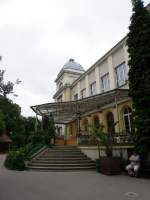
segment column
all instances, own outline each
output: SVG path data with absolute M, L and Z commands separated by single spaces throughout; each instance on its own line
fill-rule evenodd
M 98 65 L 95 69 L 95 73 L 96 85 L 96 90 L 97 94 L 99 94 L 101 90 L 100 81 L 100 77 L 99 68 Z
M 124 54 L 124 58 L 126 67 L 127 75 L 127 80 L 128 78 L 129 66 L 128 65 L 129 55 L 127 49 L 128 51 L 128 46 L 127 48 L 126 44 L 123 45 Z
M 116 88 L 116 86 L 115 75 L 113 66 L 112 55 L 109 56 L 107 62 L 108 60 L 108 67 L 109 73 L 110 87 L 111 90 Z
M 85 78 L 86 90 L 86 97 L 89 97 L 89 87 L 88 76 L 87 74 Z
M 125 63 L 127 67 L 127 70 L 129 68 L 128 65 L 128 55 L 129 57 L 128 52 L 128 46 L 127 48 L 126 44 L 123 45 L 124 57 Z
M 103 123 L 102 114 L 101 112 L 98 113 L 99 121 L 100 125 Z
M 88 129 L 89 131 L 88 132 L 90 136 L 91 134 L 92 129 L 91 131 L 92 128 L 92 120 L 91 116 L 89 116 L 87 117 L 88 121 L 89 128 Z
M 79 100 L 81 97 L 81 93 L 80 84 L 80 80 L 77 85 L 78 98 Z
M 114 119 L 114 123 L 118 122 L 115 127 L 115 132 L 118 133 L 119 131 L 119 120 L 117 108 L 114 108 L 113 111 Z

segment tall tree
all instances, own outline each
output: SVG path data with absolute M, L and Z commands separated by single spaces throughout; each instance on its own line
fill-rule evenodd
M 4 78 L 5 70 L 0 70 L 0 94 L 4 96 L 5 97 L 7 97 L 7 95 L 12 94 L 15 96 L 18 96 L 14 93 L 13 88 L 14 90 L 14 85 L 16 84 L 20 84 L 21 82 L 18 78 L 14 83 L 10 81 L 9 80 L 6 84 L 4 81 Z
M 0 111 L 0 135 L 4 133 L 5 131 L 5 125 L 4 116 L 1 110 Z
M 3 114 L 4 117 L 3 118 L 5 122 L 6 128 L 6 133 L 9 133 L 13 131 L 17 125 L 16 120 L 20 117 L 21 109 L 18 105 L 14 103 L 10 100 L 4 97 L 5 96 L 0 96 L 0 110 Z
M 128 62 L 130 68 L 129 73 L 129 95 L 133 98 L 134 118 L 135 132 L 133 135 L 134 140 L 136 149 L 141 153 L 146 153 L 149 151 L 150 143 L 150 14 L 144 6 L 143 1 L 139 0 L 132 0 L 133 9 L 133 13 L 131 19 L 131 23 L 129 27 L 129 30 L 127 42 L 128 47 L 129 59 L 129 64 Z

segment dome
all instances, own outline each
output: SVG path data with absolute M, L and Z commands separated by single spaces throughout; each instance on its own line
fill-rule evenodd
M 71 69 L 80 71 L 84 71 L 84 68 L 78 63 L 73 60 L 75 59 L 70 58 L 72 59 L 68 59 L 70 60 L 64 65 L 62 69 Z

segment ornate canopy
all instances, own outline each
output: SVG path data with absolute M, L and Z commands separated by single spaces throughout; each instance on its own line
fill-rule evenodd
M 92 96 L 82 99 L 75 101 L 60 102 L 48 103 L 39 105 L 31 106 L 32 110 L 38 115 L 42 116 L 47 115 L 48 117 L 51 113 L 53 115 L 55 123 L 60 124 L 66 124 L 72 121 L 73 121 L 79 117 L 89 115 L 97 111 L 101 111 L 104 107 L 109 105 L 116 106 L 119 102 L 124 101 L 129 99 L 128 93 L 128 89 L 116 89 L 107 92 Z

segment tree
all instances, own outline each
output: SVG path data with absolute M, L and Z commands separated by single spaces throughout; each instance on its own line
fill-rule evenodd
M 4 116 L 1 110 L 0 111 L 0 135 L 4 133 L 5 129 L 5 125 Z
M 6 133 L 9 133 L 13 131 L 17 125 L 16 120 L 20 117 L 21 109 L 18 105 L 14 103 L 10 100 L 4 97 L 5 96 L 0 96 L 0 109 L 3 114 L 3 118 L 6 126 Z
M 10 81 L 9 80 L 6 84 L 4 81 L 4 78 L 5 70 L 0 70 L 0 94 L 1 94 L 5 97 L 7 97 L 7 95 L 12 94 L 15 96 L 18 96 L 14 93 L 13 88 L 14 90 L 14 86 L 15 84 L 19 84 L 22 82 L 18 79 L 14 82 L 16 83 L 14 83 Z
M 150 14 L 144 6 L 142 0 L 132 0 L 133 9 L 133 13 L 131 19 L 131 23 L 129 27 L 129 31 L 127 39 L 128 50 L 129 56 L 129 61 L 128 63 L 130 68 L 129 73 L 129 94 L 133 100 L 134 116 L 134 120 L 135 132 L 133 135 L 133 139 L 135 143 L 135 146 L 139 153 L 146 153 L 149 151 L 150 141 Z
M 45 143 L 46 145 L 50 145 L 52 141 L 53 138 L 55 141 L 55 131 L 56 133 L 55 127 L 54 120 L 52 115 L 48 116 L 43 116 L 42 121 L 43 125 L 43 129 L 45 134 L 44 139 L 45 137 Z

